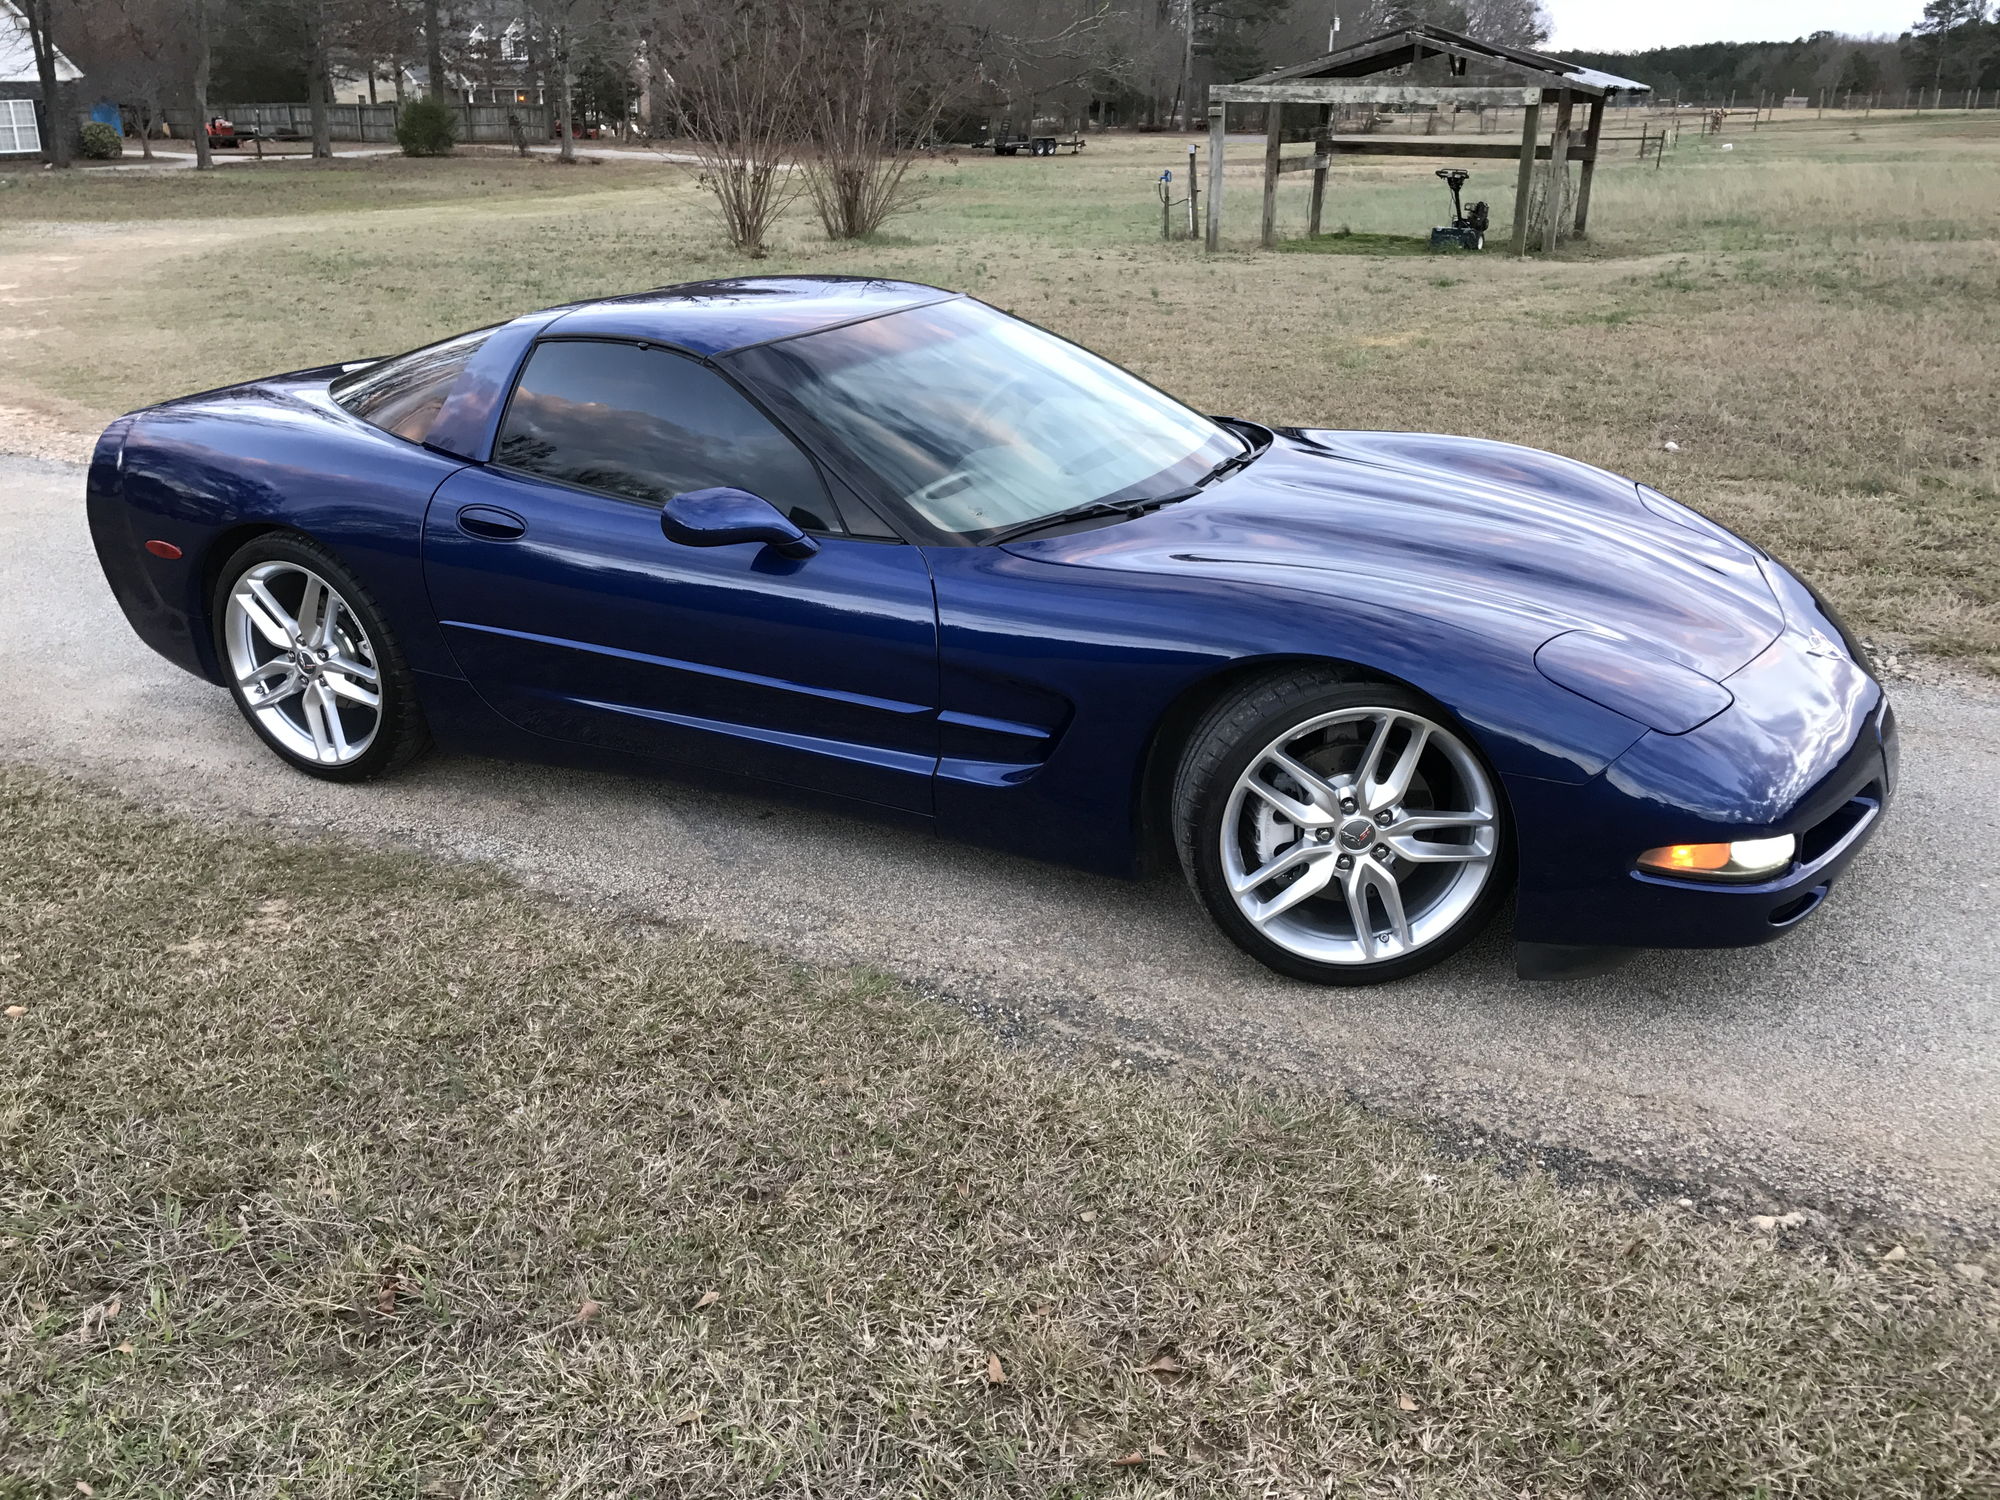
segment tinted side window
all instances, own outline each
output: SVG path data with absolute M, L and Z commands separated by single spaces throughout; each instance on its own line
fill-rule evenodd
M 819 472 L 798 448 L 720 375 L 679 354 L 622 343 L 574 340 L 545 342 L 535 349 L 518 383 L 500 434 L 494 460 L 510 468 L 656 505 L 681 492 L 726 485 L 758 493 L 804 529 L 837 530 Z
M 493 330 L 487 329 L 465 334 L 376 364 L 334 382 L 329 391 L 351 413 L 376 426 L 415 443 L 423 443 L 460 371 Z

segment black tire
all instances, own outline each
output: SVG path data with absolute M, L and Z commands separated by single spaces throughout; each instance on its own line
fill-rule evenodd
M 1244 951 L 1277 972 L 1320 985 L 1357 986 L 1387 982 L 1427 969 L 1464 947 L 1486 926 L 1505 897 L 1513 872 L 1511 829 L 1499 783 L 1468 734 L 1440 707 L 1405 687 L 1348 676 L 1333 668 L 1298 668 L 1252 679 L 1220 699 L 1194 728 L 1184 748 L 1172 790 L 1172 824 L 1178 856 L 1193 891 L 1218 928 Z M 1412 951 L 1372 961 L 1321 962 L 1281 945 L 1249 919 L 1231 893 L 1224 861 L 1224 837 L 1234 788 L 1267 747 L 1289 729 L 1333 712 L 1378 708 L 1422 717 L 1447 732 L 1474 759 L 1487 779 L 1493 811 L 1493 853 L 1481 890 L 1459 917 Z
M 431 741 L 408 664 L 377 603 L 362 582 L 327 548 L 303 534 L 280 532 L 256 537 L 233 553 L 221 567 L 211 605 L 211 625 L 216 652 L 235 701 L 246 722 L 273 753 L 300 772 L 332 782 L 366 782 L 397 772 L 428 751 Z M 238 581 L 253 568 L 275 561 L 311 570 L 334 590 L 362 629 L 373 652 L 380 702 L 373 740 L 356 758 L 340 764 L 324 764 L 295 752 L 267 728 L 249 702 L 242 684 L 236 681 L 225 631 L 229 598 Z

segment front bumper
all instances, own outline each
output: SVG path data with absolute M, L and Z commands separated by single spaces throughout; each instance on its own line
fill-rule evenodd
M 1512 781 L 1521 863 L 1516 925 L 1517 963 L 1525 978 L 1575 977 L 1604 971 L 1640 948 L 1736 948 L 1774 941 L 1822 906 L 1834 882 L 1875 834 L 1892 795 L 1898 770 L 1894 716 L 1880 687 L 1851 656 L 1822 633 L 1790 631 L 1727 682 L 1736 703 L 1714 719 L 1683 735 L 1649 733 L 1585 788 Z M 1791 866 L 1766 882 L 1722 884 L 1641 872 L 1634 862 L 1639 851 L 1656 845 L 1763 837 L 1794 834 L 1800 846 Z

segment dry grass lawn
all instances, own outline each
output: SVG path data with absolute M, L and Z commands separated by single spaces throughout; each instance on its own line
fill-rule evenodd
M 896 985 L 538 901 L 483 872 L 165 822 L 92 788 L 0 769 L 0 1497 L 942 1496 L 1934 1497 L 2000 1494 L 2000 1316 L 1981 1266 L 1595 1197 L 1436 1155 L 1416 1136 L 1317 1097 L 1155 1076 L 1005 1046 Z M 1596 238 L 1551 260 L 1254 253 L 1254 146 L 1232 178 L 1228 254 L 1158 240 L 1154 177 L 1185 157 L 1176 138 L 1099 140 L 1078 160 L 965 158 L 926 169 L 927 204 L 873 244 L 829 246 L 795 215 L 763 267 L 906 276 L 966 289 L 1095 346 L 1207 408 L 1296 423 L 1465 430 L 1565 450 L 1659 484 L 1807 567 L 1870 631 L 2000 664 L 1995 341 L 2000 331 L 2000 120 L 1797 123 L 1599 178 Z M 488 157 L 147 173 L 0 174 L 0 438 L 87 433 L 119 409 L 263 372 L 396 349 L 549 302 L 750 269 L 723 249 L 692 178 L 654 161 L 571 168 Z M 1341 171 L 1329 225 L 1399 235 L 1433 223 L 1444 199 L 1425 162 Z
M 1099 138 L 1080 158 L 940 160 L 924 173 L 928 202 L 873 244 L 829 246 L 803 211 L 784 224 L 765 268 L 902 275 L 968 290 L 1101 349 L 1205 408 L 1315 425 L 1452 429 L 1556 448 L 1640 477 L 1717 516 L 1806 569 L 1872 634 L 2000 665 L 2000 372 L 2000 115 L 1786 121 L 1719 150 L 1690 133 L 1662 171 L 1621 161 L 1599 174 L 1592 242 L 1544 260 L 1252 253 L 1258 149 L 1240 145 L 1228 195 L 1230 253 L 1215 258 L 1158 238 L 1157 172 L 1186 164 L 1181 137 Z M 317 166 L 296 162 L 195 174 L 0 174 L 0 375 L 17 420 L 87 430 L 130 405 L 282 368 L 395 349 L 553 301 L 751 269 L 724 249 L 691 174 L 650 160 L 579 167 L 485 155 L 432 163 L 379 158 Z M 1427 162 L 1345 166 L 1335 174 L 1327 227 L 1421 233 L 1445 203 Z M 1471 185 L 1509 217 L 1512 175 L 1495 164 Z M 1282 223 L 1301 229 L 1305 187 L 1287 178 Z
M 2000 1485 L 2000 1332 L 1992 1284 L 1917 1247 L 1892 1252 L 1589 1197 L 1434 1154 L 1415 1136 L 1317 1097 L 1157 1077 L 1005 1047 L 896 985 L 564 908 L 462 867 L 201 829 L 136 810 L 97 788 L 0 771 L 0 848 L 10 849 L 0 895 L 0 1495 L 157 1497 L 690 1496 L 1038 1496 L 1835 1497 L 1906 1500 L 1994 1494 Z

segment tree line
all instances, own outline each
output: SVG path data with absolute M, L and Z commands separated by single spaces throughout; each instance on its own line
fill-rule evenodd
M 326 111 L 337 81 L 363 87 L 370 101 L 418 92 L 450 101 L 467 80 L 504 78 L 552 106 L 566 152 L 577 115 L 668 135 L 687 124 L 686 74 L 715 59 L 763 73 L 797 67 L 802 78 L 828 78 L 836 67 L 860 68 L 857 87 L 890 89 L 900 140 L 937 128 L 964 140 L 988 117 L 1053 118 L 1071 126 L 1187 127 L 1203 113 L 1208 82 L 1237 80 L 1401 23 L 1426 20 L 1499 41 L 1536 45 L 1548 35 L 1539 0 L 21 0 L 55 121 L 75 116 L 74 92 L 120 104 L 146 152 L 169 108 L 204 121 L 214 103 L 301 102 L 311 107 L 313 151 L 331 154 Z M 67 53 L 86 75 L 74 90 L 54 79 L 55 50 Z M 69 159 L 70 131 L 51 129 L 45 150 L 59 166 Z M 198 128 L 192 143 L 207 167 L 207 140 Z
M 1855 38 L 1824 31 L 1790 41 L 1699 44 L 1626 53 L 1565 52 L 1576 61 L 1649 84 L 1659 98 L 1708 103 L 1799 96 L 1833 102 L 1877 96 L 1900 103 L 1910 92 L 2000 90 L 2000 17 L 1986 0 L 1928 0 L 1913 27 L 1896 38 Z

